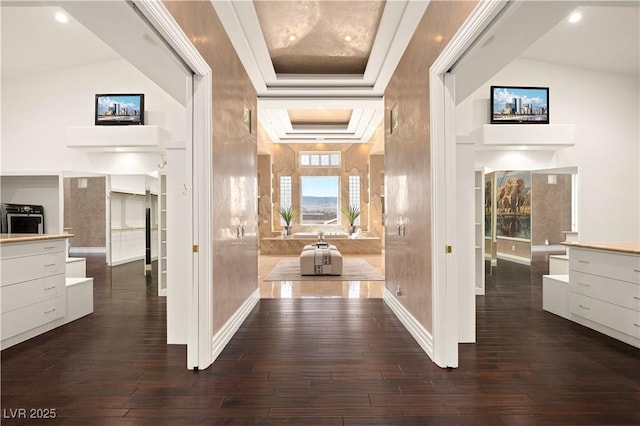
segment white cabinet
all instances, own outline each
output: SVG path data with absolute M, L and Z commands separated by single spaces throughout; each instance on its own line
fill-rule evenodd
M 636 254 L 597 250 L 572 246 L 570 254 L 569 289 L 569 307 L 572 320 L 640 348 L 640 256 Z
M 66 310 L 65 289 L 66 238 L 19 242 L 4 242 L 0 247 L 0 268 L 1 272 L 0 291 L 1 306 L 0 306 L 2 341 L 1 345 L 3 349 L 28 339 L 63 324 Z
M 143 259 L 145 258 L 145 197 L 144 193 L 128 193 L 116 191 L 110 192 L 111 227 L 110 232 L 111 262 L 111 266 L 117 265 Z

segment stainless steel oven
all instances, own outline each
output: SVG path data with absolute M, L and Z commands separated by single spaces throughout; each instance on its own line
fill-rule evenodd
M 5 203 L 0 204 L 1 227 L 0 232 L 17 234 L 24 233 L 42 234 L 45 232 L 44 215 L 44 208 L 40 205 L 12 204 Z

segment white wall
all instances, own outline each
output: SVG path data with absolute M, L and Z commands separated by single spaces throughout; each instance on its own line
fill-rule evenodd
M 456 135 L 466 135 L 479 126 L 489 122 L 489 85 L 510 85 L 545 86 L 550 87 L 549 106 L 551 124 L 575 124 L 575 146 L 551 152 L 506 151 L 476 152 L 476 167 L 486 166 L 495 169 L 507 170 L 578 166 L 578 221 L 579 241 L 640 241 L 640 180 L 639 77 L 595 71 L 522 59 L 518 59 L 511 63 L 456 107 Z
M 44 209 L 44 220 L 46 233 L 58 234 L 63 232 L 63 224 L 62 207 L 63 199 L 61 196 L 62 192 L 61 175 L 49 174 L 42 175 L 20 176 L 14 176 L 6 175 L 0 176 L 0 201 L 4 203 L 27 204 L 42 205 Z
M 145 93 L 145 124 L 159 125 L 171 134 L 171 141 L 185 141 L 186 109 L 140 72 L 123 59 L 104 63 L 31 74 L 16 78 L 2 79 L 2 141 L 0 167 L 4 172 L 35 171 L 80 171 L 109 174 L 114 173 L 148 173 L 156 170 L 161 157 L 156 153 L 146 153 L 90 152 L 66 147 L 66 126 L 93 126 L 95 93 Z

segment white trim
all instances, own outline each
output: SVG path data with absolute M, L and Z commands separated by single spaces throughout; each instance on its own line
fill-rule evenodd
M 432 191 L 431 195 L 432 215 L 431 229 L 432 233 L 432 295 L 433 337 L 434 346 L 433 359 L 436 364 L 442 367 L 454 367 L 458 365 L 457 329 L 458 307 L 456 302 L 457 290 L 455 270 L 458 266 L 454 255 L 446 255 L 445 246 L 452 246 L 455 239 L 455 224 L 447 220 L 448 216 L 455 219 L 456 197 L 447 197 L 447 187 L 456 188 L 455 166 L 456 162 L 455 149 L 454 117 L 451 110 L 455 102 L 453 82 L 444 76 L 455 64 L 489 25 L 493 19 L 506 4 L 505 0 L 486 0 L 479 3 L 430 68 L 431 153 Z
M 498 253 L 497 255 L 497 259 L 505 260 L 508 261 L 525 265 L 531 265 L 531 259 L 529 258 L 502 253 Z
M 433 337 L 405 307 L 395 297 L 387 288 L 384 289 L 383 298 L 384 302 L 389 306 L 396 316 L 420 346 L 432 360 L 434 357 L 434 352 Z
M 531 239 L 528 239 L 513 237 L 498 236 L 497 235 L 496 240 L 520 241 L 519 242 L 531 243 Z
M 212 338 L 212 350 L 213 358 L 216 359 L 234 335 L 256 305 L 260 299 L 260 294 L 259 289 L 256 289 L 245 301 Z
M 210 0 L 223 25 L 259 96 L 301 96 L 308 97 L 355 96 L 382 96 L 387 85 L 429 3 L 425 0 L 398 0 L 386 2 L 367 66 L 363 74 L 345 76 L 341 75 L 321 75 L 315 74 L 301 75 L 276 74 L 268 51 L 253 2 L 226 0 Z
M 107 252 L 106 247 L 87 247 L 71 246 L 69 249 L 69 254 L 77 254 L 79 255 L 88 253 L 97 254 L 104 254 Z
M 210 344 L 212 336 L 213 300 L 213 263 L 207 260 L 212 258 L 211 246 L 212 236 L 211 222 L 212 212 L 212 176 L 213 172 L 211 152 L 212 130 L 212 70 L 167 9 L 162 2 L 154 0 L 135 0 L 135 4 L 152 25 L 190 68 L 194 74 L 193 83 L 192 121 L 193 131 L 191 141 L 187 141 L 187 155 L 189 159 L 186 173 L 191 176 L 191 188 L 185 188 L 191 193 L 192 199 L 190 214 L 192 218 L 191 228 L 193 245 L 198 247 L 198 251 L 193 253 L 193 262 L 190 268 L 186 268 L 187 278 L 190 282 L 187 298 L 188 310 L 187 369 L 203 369 L 208 367 L 214 360 Z
M 213 238 L 212 221 L 214 208 L 212 196 L 213 190 L 212 124 L 212 79 L 210 74 L 205 76 L 194 78 L 193 119 L 194 124 L 193 145 L 191 156 L 193 163 L 193 172 L 192 176 L 194 217 L 193 244 L 198 246 L 198 252 L 194 254 L 194 284 L 198 288 L 193 291 L 192 306 L 197 306 L 198 314 L 198 368 L 203 369 L 212 364 L 215 359 L 210 351 L 210 344 L 213 333 L 213 261 L 213 250 L 212 246 Z
M 138 256 L 132 256 L 115 260 L 112 260 L 110 267 L 111 266 L 116 266 L 136 261 L 143 260 L 145 259 L 145 255 L 140 255 Z

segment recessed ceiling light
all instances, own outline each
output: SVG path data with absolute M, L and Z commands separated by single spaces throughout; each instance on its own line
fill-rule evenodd
M 62 12 L 58 12 L 55 14 L 55 18 L 58 22 L 63 23 L 67 23 L 69 20 L 68 16 L 64 13 Z
M 292 34 L 292 36 L 291 34 L 288 38 L 288 40 L 292 42 L 296 40 L 296 36 Z
M 568 20 L 569 20 L 570 23 L 575 23 L 579 22 L 582 18 L 582 14 L 579 12 L 575 12 L 570 15 Z
M 344 38 L 345 41 L 348 42 L 352 41 L 352 37 L 350 35 L 346 35 Z

